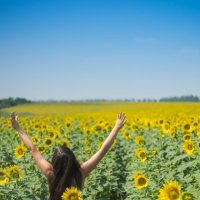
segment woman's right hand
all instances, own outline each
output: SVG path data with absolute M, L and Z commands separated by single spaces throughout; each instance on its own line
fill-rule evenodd
M 117 118 L 115 126 L 117 129 L 121 129 L 126 122 L 126 118 L 123 112 L 121 112 L 121 113 L 117 115 Z
M 11 112 L 11 116 L 10 114 L 11 118 L 11 122 L 12 126 L 15 130 L 19 130 L 20 128 L 17 118 L 17 115 L 16 117 L 14 112 Z

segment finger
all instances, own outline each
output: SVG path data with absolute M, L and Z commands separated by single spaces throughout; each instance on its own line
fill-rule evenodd
M 11 112 L 10 114 L 11 118 L 14 114 L 14 112 Z
M 15 117 L 15 115 L 13 111 L 11 114 L 12 121 Z
M 122 118 L 122 120 L 123 122 L 126 118 L 125 114 Z
M 127 119 L 125 119 L 125 122 L 124 120 L 123 125 L 126 123 Z
M 121 111 L 120 116 L 120 120 L 122 118 L 122 114 L 123 114 Z

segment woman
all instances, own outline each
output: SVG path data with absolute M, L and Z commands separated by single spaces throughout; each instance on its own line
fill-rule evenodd
M 113 143 L 118 131 L 122 128 L 126 121 L 126 118 L 123 112 L 117 115 L 116 123 L 111 132 L 104 142 L 100 149 L 87 161 L 81 164 L 77 161 L 75 156 L 71 150 L 67 146 L 63 145 L 57 148 L 54 152 L 51 163 L 44 159 L 25 132 L 20 126 L 14 112 L 11 112 L 11 120 L 12 126 L 19 134 L 21 138 L 35 160 L 37 164 L 41 170 L 47 178 L 49 187 L 50 196 L 49 200 L 60 200 L 63 193 L 67 187 L 74 186 L 80 190 L 83 188 L 85 179 L 90 173 L 97 165 L 107 152 Z

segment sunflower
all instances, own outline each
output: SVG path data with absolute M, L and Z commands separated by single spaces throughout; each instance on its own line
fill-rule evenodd
M 183 147 L 184 151 L 189 155 L 193 154 L 194 150 L 194 145 L 192 141 L 190 140 L 188 140 L 184 142 Z
M 22 181 L 23 177 L 23 172 L 21 168 L 19 166 L 15 165 L 12 165 L 6 168 L 6 172 L 8 175 L 9 179 L 12 179 L 14 183 L 18 181 Z
M 169 133 L 170 129 L 170 127 L 169 123 L 166 122 L 162 124 L 162 129 L 164 133 Z
M 198 148 L 200 148 L 200 142 L 197 143 Z
M 184 141 L 189 140 L 191 140 L 191 134 L 189 133 L 187 133 L 183 135 L 183 137 Z
M 91 131 L 89 128 L 84 128 L 84 134 L 86 135 L 90 135 Z
M 155 149 L 154 149 L 151 151 L 151 155 L 155 155 L 159 152 Z
M 60 145 L 64 145 L 68 147 L 70 147 L 70 141 L 67 139 L 58 139 L 60 140 L 56 140 L 56 144 Z
M 164 188 L 161 188 L 159 192 L 159 196 L 158 199 L 161 200 L 180 200 L 181 198 L 181 188 L 179 184 L 176 182 L 170 181 L 166 183 L 165 183 L 163 187 Z
M 134 184 L 137 189 L 142 189 L 148 186 L 148 181 L 149 183 L 148 177 L 147 179 L 141 171 L 137 171 L 134 176 Z
M 130 139 L 130 133 L 127 131 L 123 133 L 123 137 L 127 140 Z
M 194 200 L 194 196 L 190 193 L 187 192 L 183 194 L 183 198 L 181 199 L 186 200 Z
M 137 136 L 136 136 L 134 140 L 135 144 L 139 144 L 144 141 L 144 140 L 143 136 L 139 135 Z
M 38 141 L 38 138 L 34 136 L 32 137 L 31 138 L 32 141 L 35 145 Z
M 85 151 L 87 154 L 91 154 L 91 147 L 87 146 L 85 149 Z
M 40 153 L 43 154 L 45 151 L 45 147 L 41 145 L 40 144 L 37 148 Z
M 25 154 L 26 150 L 25 147 L 20 145 L 21 146 L 17 146 L 14 151 L 15 156 L 18 158 L 22 158 Z
M 52 139 L 50 137 L 46 137 L 44 140 L 44 142 L 45 146 L 50 147 L 52 144 Z
M 62 200 L 82 200 L 81 196 L 81 192 L 79 191 L 78 190 L 76 187 L 72 187 L 70 188 L 66 188 L 66 189 L 62 195 L 62 197 L 61 195 Z
M 65 124 L 67 128 L 72 128 L 72 125 L 70 121 L 66 121 Z
M 5 185 L 8 181 L 8 177 L 4 169 L 0 168 L 0 185 Z
M 132 130 L 135 131 L 138 127 L 136 123 L 133 123 L 131 126 Z
M 175 138 L 176 134 L 176 130 L 174 128 L 170 128 L 170 130 L 169 134 L 171 138 Z
M 189 124 L 185 124 L 184 127 L 183 127 L 185 132 L 192 132 L 192 126 Z
M 147 157 L 145 150 L 142 146 L 141 148 L 136 149 L 135 155 L 136 153 L 136 155 L 140 160 L 141 161 L 143 162 L 146 161 Z

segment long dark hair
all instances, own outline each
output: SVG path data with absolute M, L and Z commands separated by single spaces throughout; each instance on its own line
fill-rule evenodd
M 80 190 L 82 190 L 83 181 L 82 174 L 80 169 L 80 165 L 76 158 L 74 154 L 67 146 L 63 144 L 63 145 L 58 147 L 54 152 L 52 159 L 52 164 L 54 171 L 50 176 L 48 180 L 50 196 L 49 195 L 49 200 L 61 200 L 61 197 L 66 188 L 69 187 L 73 186 L 79 189 Z

